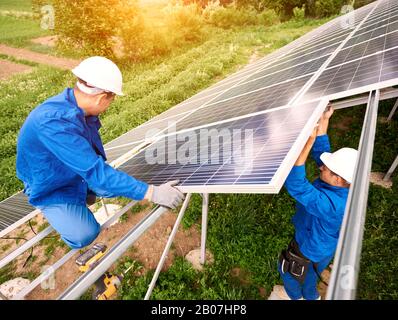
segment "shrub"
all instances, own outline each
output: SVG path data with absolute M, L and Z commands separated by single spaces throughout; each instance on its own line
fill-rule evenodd
M 129 25 L 130 33 L 135 32 L 138 38 L 143 31 L 137 20 L 139 20 L 139 12 L 136 0 L 88 0 L 84 1 L 70 0 L 54 0 L 55 12 L 55 32 L 60 35 L 59 46 L 67 48 L 71 46 L 81 50 L 85 54 L 95 54 L 113 57 L 114 53 L 115 38 L 120 30 Z
M 201 38 L 203 23 L 199 6 L 195 4 L 185 5 L 178 3 L 174 5 L 169 4 L 163 11 L 165 15 L 165 19 L 168 23 L 167 27 L 169 28 L 171 32 L 175 37 L 175 42 L 179 42 L 180 40 L 189 41 L 193 41 L 197 40 Z
M 301 7 L 303 8 L 295 7 L 293 10 L 293 19 L 299 21 L 303 20 L 305 17 L 305 6 Z
M 317 17 L 325 17 L 334 15 L 339 14 L 343 6 L 346 2 L 345 0 L 317 0 L 315 3 L 315 13 Z
M 274 23 L 279 20 L 278 16 L 274 10 L 265 10 L 261 13 L 257 12 L 253 6 L 239 7 L 234 3 L 226 6 L 222 6 L 219 1 L 215 1 L 209 3 L 204 9 L 202 14 L 206 22 L 217 27 L 228 28 L 235 26 L 240 26 L 255 25 L 264 24 L 269 25 Z
M 279 16 L 275 10 L 271 9 L 265 9 L 259 14 L 261 18 L 263 24 L 267 26 L 270 26 L 276 24 L 280 22 L 280 20 Z

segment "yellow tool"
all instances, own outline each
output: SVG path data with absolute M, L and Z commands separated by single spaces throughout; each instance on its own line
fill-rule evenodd
M 116 276 L 118 275 L 113 275 L 107 272 L 101 276 L 95 283 L 95 289 L 93 293 L 93 299 L 98 300 L 108 300 L 112 295 L 116 293 L 119 286 L 121 285 L 122 277 Z
M 97 264 L 98 262 L 105 253 L 107 249 L 106 245 L 105 245 L 101 243 L 97 243 L 91 248 L 85 252 L 83 253 L 76 259 L 76 263 L 79 267 L 79 271 L 84 272 L 88 271 L 90 269 L 94 268 Z
M 108 300 L 117 290 L 121 283 L 123 276 L 113 275 L 106 271 L 95 283 L 95 289 L 92 296 L 94 300 Z M 76 260 L 76 264 L 78 265 L 81 272 L 86 272 L 96 266 L 101 258 L 104 256 L 107 249 L 106 245 L 101 243 L 97 243 L 92 247 L 85 252 L 80 255 Z M 124 273 L 125 275 L 133 266 L 132 264 Z

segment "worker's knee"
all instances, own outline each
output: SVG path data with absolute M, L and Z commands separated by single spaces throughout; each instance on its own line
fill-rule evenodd
M 89 227 L 91 228 L 85 228 L 82 230 L 78 230 L 74 235 L 67 237 L 69 238 L 63 237 L 61 238 L 73 249 L 79 249 L 89 245 L 90 244 L 96 239 L 100 231 L 100 225 L 97 223 Z

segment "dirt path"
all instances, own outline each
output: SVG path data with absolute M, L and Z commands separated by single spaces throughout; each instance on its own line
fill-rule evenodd
M 20 64 L 18 64 L 5 60 L 1 60 L 0 58 L 0 80 L 8 79 L 9 78 L 16 74 L 21 73 L 26 73 L 31 71 L 32 67 Z
M 64 58 L 60 58 L 45 54 L 34 52 L 26 49 L 10 47 L 0 43 L 0 53 L 15 57 L 16 58 L 22 59 L 52 66 L 63 69 L 71 69 L 76 66 L 80 61 L 72 59 Z

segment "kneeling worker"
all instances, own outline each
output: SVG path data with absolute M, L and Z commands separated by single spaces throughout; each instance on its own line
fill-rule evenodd
M 329 264 L 334 255 L 344 214 L 350 185 L 352 180 L 357 158 L 357 150 L 350 148 L 343 148 L 331 154 L 327 130 L 333 110 L 330 106 L 324 113 L 298 158 L 285 183 L 288 193 L 297 201 L 295 214 L 292 220 L 295 227 L 295 236 L 286 250 L 282 251 L 279 259 L 278 268 L 285 286 L 275 286 L 274 291 L 279 298 L 315 300 L 321 298 L 317 289 L 317 283 L 321 273 Z M 305 163 L 311 149 L 313 157 L 320 169 L 320 178 L 311 183 L 307 180 L 305 170 Z
M 75 87 L 66 89 L 60 94 L 50 98 L 34 109 L 25 120 L 18 137 L 16 166 L 18 178 L 24 182 L 24 192 L 28 195 L 30 203 L 41 211 L 51 225 L 71 248 L 79 248 L 89 245 L 99 234 L 100 226 L 85 203 L 89 193 L 104 197 L 122 196 L 137 200 L 145 199 L 170 208 L 175 208 L 185 196 L 174 187 L 178 181 L 169 182 L 159 186 L 149 185 L 111 167 L 105 162 L 106 158 L 99 131 L 101 125 L 98 116 L 108 108 L 116 95 L 122 95 L 122 75 L 118 67 L 111 61 L 103 57 L 91 57 L 81 62 L 72 72 L 78 78 Z

